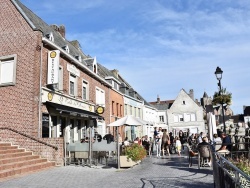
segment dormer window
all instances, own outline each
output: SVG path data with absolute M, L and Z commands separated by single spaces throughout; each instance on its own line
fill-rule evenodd
M 50 32 L 50 33 L 45 35 L 50 41 L 54 42 L 54 37 L 52 32 Z
M 68 53 L 69 53 L 69 49 L 68 45 L 64 46 L 61 48 L 63 49 Z
M 78 61 L 82 62 L 82 58 L 79 54 L 78 56 L 75 56 L 75 57 Z

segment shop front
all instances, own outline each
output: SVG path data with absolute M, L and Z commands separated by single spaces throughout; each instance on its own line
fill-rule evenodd
M 94 104 L 86 103 L 64 95 L 60 93 L 52 92 L 45 87 L 42 91 L 43 95 L 42 122 L 42 136 L 52 138 L 65 137 L 64 139 L 67 143 L 79 141 L 88 137 L 88 132 L 90 127 L 95 129 L 95 131 L 99 131 L 101 135 L 104 133 L 103 128 L 105 131 L 105 122 L 102 116 L 94 112 L 95 108 Z M 67 133 L 64 131 L 68 131 Z

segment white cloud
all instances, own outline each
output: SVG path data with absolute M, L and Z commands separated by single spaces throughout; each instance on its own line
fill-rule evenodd
M 250 4 L 247 0 L 235 1 L 213 0 L 209 1 L 199 0 L 182 1 L 178 0 L 153 0 L 145 1 L 141 0 L 135 1 L 131 0 L 123 1 L 106 1 L 102 0 L 84 1 L 77 0 L 73 2 L 68 0 L 62 2 L 44 0 L 42 4 L 36 7 L 36 3 L 30 8 L 35 10 L 50 23 L 56 17 L 62 23 L 72 26 L 72 28 L 66 28 L 66 35 L 69 40 L 75 39 L 79 40 L 85 53 L 97 57 L 98 62 L 110 69 L 118 69 L 124 78 L 148 101 L 156 100 L 158 93 L 162 100 L 174 99 L 182 87 L 186 90 L 194 89 L 196 99 L 203 96 L 205 90 L 210 97 L 217 89 L 217 81 L 213 73 L 218 65 L 224 70 L 222 83 L 233 95 L 233 103 L 232 108 L 238 113 L 242 113 L 243 105 L 248 105 L 250 87 L 248 83 L 250 66 L 249 60 L 250 56 Z

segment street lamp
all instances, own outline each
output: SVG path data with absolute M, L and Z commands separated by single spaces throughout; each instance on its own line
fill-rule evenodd
M 219 95 L 222 95 L 221 90 L 221 84 L 222 74 L 223 72 L 220 67 L 217 67 L 215 73 L 216 77 L 219 82 L 218 81 L 219 91 Z M 223 120 L 223 132 L 226 132 L 226 128 L 225 123 L 224 114 L 223 101 L 221 101 L 222 112 Z

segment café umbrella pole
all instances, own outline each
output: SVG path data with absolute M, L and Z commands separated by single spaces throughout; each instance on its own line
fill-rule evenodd
M 118 127 L 116 127 L 117 141 L 117 157 L 118 169 L 120 169 L 120 149 L 119 140 L 119 136 Z

